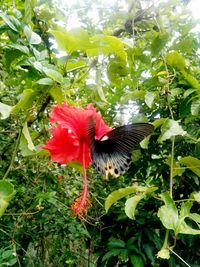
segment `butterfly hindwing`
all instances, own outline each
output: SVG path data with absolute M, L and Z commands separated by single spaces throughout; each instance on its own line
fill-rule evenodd
M 95 167 L 99 173 L 108 177 L 109 172 L 113 177 L 118 177 L 129 169 L 131 162 L 131 157 L 134 147 L 138 144 L 147 136 L 153 131 L 153 125 L 146 123 L 136 123 L 138 124 L 133 124 L 122 126 L 110 131 L 106 135 L 102 136 L 100 140 L 93 140 L 91 143 L 91 156 L 93 163 Z
M 111 154 L 103 153 L 98 153 L 94 152 L 92 156 L 93 158 L 93 164 L 99 173 L 107 177 L 108 177 L 108 174 L 110 174 L 115 177 L 117 177 L 124 173 L 129 169 L 131 161 L 131 153 L 124 154 L 118 153 L 120 152 L 115 152 Z

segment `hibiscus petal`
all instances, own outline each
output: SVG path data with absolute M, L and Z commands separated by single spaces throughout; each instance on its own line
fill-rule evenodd
M 101 116 L 101 114 L 97 112 L 93 105 L 91 103 L 87 105 L 85 109 L 88 110 L 94 111 L 93 112 L 94 115 L 95 113 L 96 124 L 95 131 L 95 135 L 96 139 L 100 139 L 101 137 L 113 129 L 107 125 L 106 124 Z
M 79 141 L 67 128 L 60 125 L 59 124 L 56 128 L 52 128 L 52 133 L 53 135 L 47 143 L 43 148 L 49 151 L 51 156 L 51 160 L 59 163 L 62 164 L 68 163 L 78 157 L 80 150 L 80 145 Z
M 89 120 L 94 116 L 95 116 L 95 114 L 93 110 L 85 110 L 81 108 L 76 107 L 67 105 L 68 104 L 64 103 L 60 106 L 55 106 L 50 115 L 50 121 L 65 125 L 68 129 L 72 129 L 71 130 L 80 140 L 85 139 L 86 142 L 89 142 L 88 131 Z
M 99 139 L 104 135 L 110 131 L 112 130 L 112 128 L 106 125 L 106 124 L 102 118 L 100 114 L 97 113 L 96 116 L 96 122 L 95 135 L 97 139 Z

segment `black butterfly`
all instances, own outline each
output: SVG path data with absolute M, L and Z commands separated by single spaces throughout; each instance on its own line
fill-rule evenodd
M 95 167 L 99 173 L 107 177 L 108 177 L 109 172 L 112 176 L 117 177 L 124 173 L 129 169 L 131 162 L 131 158 L 134 147 L 138 144 L 147 136 L 152 132 L 154 128 L 153 125 L 146 123 L 135 123 L 137 124 L 132 124 L 119 127 L 112 130 L 98 140 L 94 139 L 94 125 L 90 127 L 91 151 L 91 158 Z

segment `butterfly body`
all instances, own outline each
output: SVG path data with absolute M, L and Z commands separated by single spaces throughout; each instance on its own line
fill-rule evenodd
M 115 177 L 117 177 L 124 173 L 129 169 L 131 162 L 132 152 L 135 146 L 138 144 L 147 136 L 153 131 L 153 125 L 146 123 L 138 123 L 136 124 L 125 125 L 112 130 L 98 140 L 95 140 L 94 135 L 91 133 L 95 131 L 90 131 L 91 140 L 91 156 L 93 164 L 99 173 L 106 176 L 107 179 L 109 174 Z

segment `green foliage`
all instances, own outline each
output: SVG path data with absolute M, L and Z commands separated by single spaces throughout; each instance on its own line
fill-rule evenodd
M 55 266 L 126 267 L 161 266 L 180 267 L 185 266 L 184 262 L 193 267 L 199 266 L 200 196 L 199 188 L 200 166 L 200 136 L 199 123 L 200 109 L 199 34 L 193 30 L 196 24 L 183 1 L 166 1 L 150 6 L 145 0 L 135 1 L 125 10 L 117 0 L 115 5 L 101 8 L 101 1 L 83 1 L 82 5 L 74 3 L 71 8 L 64 8 L 61 2 L 53 1 L 3 1 L 0 12 L 0 173 L 0 185 L 0 266 Z M 53 105 L 64 102 L 78 106 L 84 106 L 92 101 L 110 126 L 114 127 L 128 122 L 151 122 L 155 128 L 153 134 L 147 137 L 133 152 L 131 169 L 123 176 L 106 181 L 91 167 L 88 172 L 90 193 L 92 206 L 83 220 L 73 217 L 70 206 L 82 190 L 82 166 L 75 161 L 67 166 L 59 165 L 50 161 L 49 156 L 41 147 L 49 137 L 49 114 Z M 69 23 L 73 14 L 78 17 L 81 27 L 69 29 Z M 93 8 L 98 13 L 99 21 L 95 22 L 90 18 Z
M 16 254 L 13 250 L 7 249 L 3 250 L 5 249 L 0 249 L 0 263 L 2 267 L 5 266 L 14 266 L 17 262 Z
M 152 193 L 158 189 L 155 187 L 150 188 L 138 186 L 134 186 L 132 187 L 128 187 L 119 189 L 111 193 L 106 199 L 105 204 L 105 209 L 107 213 L 109 209 L 114 203 L 115 203 L 122 198 L 123 198 L 133 193 L 137 193 L 138 194 L 128 199 L 127 200 L 125 204 L 125 212 L 127 216 L 131 219 L 134 219 L 135 217 L 135 210 L 137 205 L 142 198 L 143 198 L 147 195 Z
M 5 180 L 1 180 L 0 183 L 0 217 L 2 216 L 6 209 L 14 194 L 14 188 L 13 186 L 9 181 Z
M 182 135 L 182 136 L 186 134 L 186 133 L 179 124 L 178 122 L 170 119 L 166 119 L 161 128 L 161 134 L 158 139 L 158 142 L 162 142 L 173 137 L 173 136 Z
M 190 210 L 192 206 L 192 202 L 183 202 L 181 206 L 180 213 L 178 213 L 178 211 L 176 207 L 174 202 L 167 193 L 163 193 L 161 196 L 165 203 L 165 205 L 160 207 L 158 212 L 158 216 L 161 220 L 164 226 L 168 229 L 174 230 L 174 231 L 176 237 L 179 233 L 186 234 L 199 234 L 200 230 L 196 230 L 191 228 L 185 221 L 186 218 L 189 218 L 195 222 L 198 227 L 199 227 L 200 215 L 199 215 L 195 213 L 190 213 Z
M 188 157 L 181 158 L 180 161 L 181 164 L 185 165 L 193 172 L 199 177 L 200 177 L 200 160 L 198 160 L 198 159 L 191 156 L 186 156 Z

